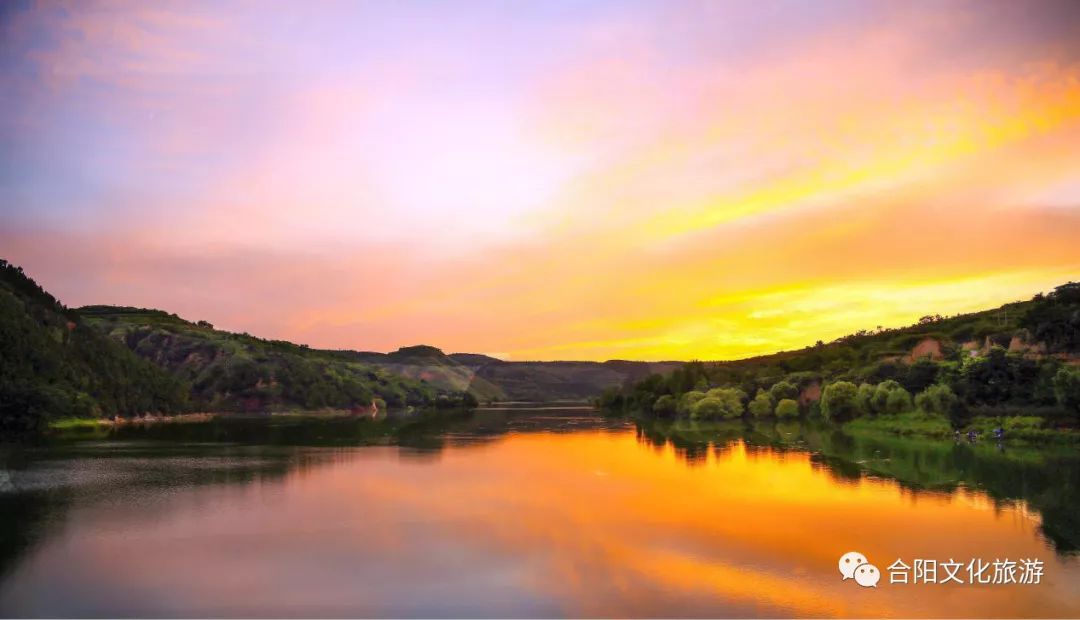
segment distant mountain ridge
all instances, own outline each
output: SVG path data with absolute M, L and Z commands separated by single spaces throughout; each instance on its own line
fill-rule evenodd
M 683 361 L 647 362 L 612 360 L 603 362 L 581 361 L 507 361 L 483 354 L 467 353 L 446 354 L 436 347 L 416 344 L 388 353 L 361 351 L 343 351 L 339 353 L 442 388 L 469 391 L 481 402 L 586 402 L 598 397 L 605 389 L 616 388 L 637 381 L 651 374 L 662 374 L 681 366 Z
M 191 322 L 162 310 L 96 304 L 76 310 L 97 330 L 128 346 L 135 353 L 191 383 L 197 400 L 209 408 L 256 410 L 270 406 L 288 404 L 310 407 L 343 406 L 370 393 L 394 405 L 415 404 L 438 398 L 437 393 L 468 393 L 481 402 L 590 402 L 607 389 L 618 388 L 655 373 L 664 373 L 681 366 L 683 362 L 587 361 L 504 361 L 487 355 L 467 353 L 446 354 L 431 345 L 406 346 L 389 353 L 366 351 L 313 349 L 306 346 L 218 330 L 205 321 Z M 367 386 L 351 385 L 347 390 L 356 397 L 322 396 L 323 388 L 309 389 L 329 364 L 341 366 L 331 374 L 347 377 L 357 373 L 360 381 L 375 382 Z M 297 387 L 281 380 L 285 376 L 292 377 L 298 373 L 306 377 L 301 398 Z M 319 369 L 302 368 L 314 363 Z

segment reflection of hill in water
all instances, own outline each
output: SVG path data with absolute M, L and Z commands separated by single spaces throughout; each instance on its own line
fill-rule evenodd
M 223 484 L 240 485 L 279 480 L 291 472 L 317 466 L 344 457 L 336 448 L 384 445 L 398 445 L 404 458 L 436 458 L 443 448 L 491 442 L 509 433 L 562 432 L 606 428 L 627 428 L 627 422 L 605 420 L 584 409 L 553 410 L 505 408 L 467 412 L 442 412 L 396 413 L 376 419 L 349 416 L 327 417 L 298 416 L 220 417 L 201 422 L 145 424 L 72 431 L 37 445 L 4 447 L 0 452 L 4 484 L 0 489 L 0 578 L 18 558 L 48 534 L 63 527 L 69 508 L 110 500 L 138 488 L 179 488 Z
M 691 465 L 704 463 L 710 451 L 721 455 L 738 441 L 744 442 L 748 451 L 793 451 L 810 452 L 812 461 L 840 480 L 858 480 L 867 475 L 894 480 L 903 488 L 916 492 L 928 491 L 951 492 L 964 488 L 982 492 L 999 505 L 1022 501 L 1042 514 L 1041 531 L 1059 553 L 1074 553 L 1080 549 L 1080 456 L 1066 448 L 1037 448 L 1001 446 L 991 443 L 974 444 L 882 436 L 853 436 L 831 427 L 796 422 L 762 423 L 728 422 L 698 423 L 687 421 L 646 420 L 637 422 L 638 440 L 653 447 L 671 445 L 679 456 Z
M 280 480 L 290 473 L 350 457 L 343 450 L 359 446 L 396 445 L 402 458 L 433 459 L 445 448 L 486 444 L 513 433 L 625 432 L 635 427 L 629 421 L 599 417 L 583 409 L 481 409 L 470 413 L 425 413 L 389 416 L 382 419 L 279 416 L 260 418 L 220 418 L 201 423 L 128 426 L 57 438 L 44 445 L 7 448 L 0 455 L 9 483 L 0 492 L 0 577 L 35 543 L 63 527 L 71 508 L 118 501 L 141 488 L 176 489 L 213 485 L 243 485 Z M 703 463 L 710 452 L 722 454 L 741 441 L 751 451 L 794 451 L 811 453 L 811 459 L 838 479 L 856 480 L 868 475 L 892 479 L 913 492 L 932 491 L 951 492 L 962 487 L 984 492 L 997 503 L 1023 501 L 1042 514 L 1042 532 L 1060 553 L 1080 550 L 1080 496 L 1080 458 L 1067 452 L 1007 448 L 885 437 L 851 436 L 834 429 L 791 422 L 773 424 L 667 422 L 654 420 L 635 423 L 640 443 L 655 449 L 670 445 L 689 466 Z
M 103 502 L 122 501 L 137 488 L 177 488 L 221 484 L 247 484 L 264 480 L 279 480 L 291 471 L 317 464 L 318 456 L 286 448 L 237 446 L 226 444 L 196 444 L 141 441 L 95 441 L 13 448 L 0 453 L 0 460 L 9 476 L 10 488 L 0 491 L 0 579 L 24 553 L 50 533 L 63 528 L 70 508 Z M 78 467 L 71 466 L 77 459 Z

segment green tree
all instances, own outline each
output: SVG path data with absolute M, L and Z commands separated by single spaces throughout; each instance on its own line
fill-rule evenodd
M 670 416 L 676 413 L 678 403 L 672 394 L 663 394 L 653 404 L 652 409 L 655 414 L 663 416 Z
M 721 417 L 727 419 L 736 418 L 742 416 L 745 411 L 743 403 L 746 397 L 745 392 L 738 388 L 727 387 L 729 388 L 715 388 L 710 390 L 707 394 L 709 398 L 715 398 L 720 401 L 721 407 Z
M 723 417 L 724 409 L 722 402 L 719 398 L 706 396 L 695 401 L 691 408 L 691 416 L 700 419 L 714 419 Z
M 1015 372 L 1015 357 L 1009 355 L 1003 347 L 994 346 L 986 357 L 979 358 L 965 365 L 961 373 L 962 383 L 962 392 L 968 402 L 977 405 L 995 406 L 1007 402 L 1012 394 Z
M 763 389 L 759 389 L 754 399 L 749 404 L 748 408 L 750 413 L 755 417 L 766 417 L 772 415 L 774 406 L 773 400 L 769 393 Z
M 939 364 L 931 360 L 923 358 L 916 361 L 907 368 L 902 381 L 902 385 L 911 393 L 917 393 L 922 391 L 933 384 L 938 380 Z
M 898 387 L 888 393 L 886 404 L 886 412 L 890 414 L 898 414 L 907 412 L 913 409 L 912 399 L 910 393 L 902 387 Z
M 870 414 L 874 413 L 874 408 L 872 402 L 876 387 L 872 384 L 868 383 L 861 383 L 858 388 L 857 395 L 857 399 L 858 405 L 861 411 L 866 414 Z
M 826 420 L 837 422 L 843 422 L 857 417 L 861 412 L 858 403 L 858 389 L 853 383 L 846 381 L 837 381 L 826 386 L 821 399 L 821 410 Z
M 915 404 L 918 409 L 924 412 L 948 416 L 953 414 L 955 408 L 959 407 L 959 399 L 949 386 L 944 384 L 935 384 L 927 388 L 915 397 Z
M 683 394 L 679 401 L 678 412 L 684 415 L 693 415 L 693 408 L 698 402 L 706 397 L 705 392 L 694 390 Z
M 903 388 L 896 380 L 887 380 L 878 384 L 871 399 L 871 404 L 874 412 L 879 413 L 887 413 L 887 403 L 889 395 L 892 391 Z
M 1055 396 L 1059 405 L 1063 408 L 1075 414 L 1080 414 L 1080 369 L 1067 367 L 1063 367 L 1053 376 L 1053 384 Z
M 797 399 L 799 395 L 799 390 L 797 386 L 787 381 L 779 381 L 772 386 L 769 390 L 770 395 L 775 402 L 785 399 Z
M 799 407 L 797 401 L 792 399 L 787 398 L 779 401 L 776 406 L 775 412 L 777 417 L 782 418 L 793 418 L 799 416 Z

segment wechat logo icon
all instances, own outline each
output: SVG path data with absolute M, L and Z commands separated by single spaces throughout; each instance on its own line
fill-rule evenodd
M 869 563 L 866 557 L 862 553 L 852 551 L 843 554 L 838 561 L 838 566 L 843 580 L 854 579 L 857 584 L 863 587 L 876 587 L 881 577 L 879 568 Z

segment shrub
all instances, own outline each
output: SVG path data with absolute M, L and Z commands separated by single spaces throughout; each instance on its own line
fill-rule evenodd
M 1034 416 L 1010 416 L 1003 419 L 1002 427 L 1006 432 L 1010 431 L 1031 430 L 1038 430 L 1043 427 L 1045 420 L 1042 418 Z
M 775 413 L 778 418 L 791 418 L 799 416 L 799 407 L 797 401 L 789 398 L 786 398 L 779 401 L 776 406 Z
M 857 398 L 857 388 L 853 383 L 845 381 L 837 381 L 826 386 L 821 399 L 821 410 L 826 420 L 837 422 L 847 421 L 856 417 L 860 414 Z
M 929 386 L 926 390 L 919 393 L 915 398 L 916 407 L 920 410 L 929 413 L 935 413 L 943 415 L 951 415 L 956 407 L 959 405 L 959 399 L 948 385 L 941 384 Z
M 932 385 L 938 380 L 939 366 L 936 362 L 926 359 L 919 359 L 909 366 L 902 380 L 905 388 L 911 392 L 920 392 Z
M 657 415 L 666 416 L 674 415 L 676 412 L 678 403 L 673 396 L 669 394 L 665 394 L 660 396 L 653 404 L 652 409 Z
M 895 380 L 887 380 L 878 384 L 871 399 L 871 405 L 874 412 L 881 413 L 886 413 L 888 410 L 887 403 L 889 395 L 892 391 L 899 389 L 903 389 L 901 385 Z
M 689 415 L 693 414 L 693 408 L 698 402 L 706 397 L 705 392 L 694 390 L 683 394 L 679 401 L 677 409 L 680 414 Z
M 720 402 L 721 410 L 720 416 L 724 418 L 733 418 L 740 417 L 744 412 L 743 400 L 747 397 L 742 390 L 737 388 L 714 388 L 707 393 L 707 398 L 715 398 Z
M 769 393 L 763 389 L 759 389 L 756 396 L 749 404 L 748 408 L 750 413 L 756 417 L 764 417 L 772 415 L 774 405 L 773 400 Z
M 694 403 L 691 407 L 690 412 L 693 418 L 709 419 L 722 417 L 723 413 L 723 405 L 720 399 L 709 396 L 705 396 Z
M 898 387 L 888 393 L 886 404 L 886 412 L 890 414 L 898 414 L 908 412 L 913 409 L 912 399 L 910 393 L 902 387 Z
M 1052 380 L 1054 394 L 1057 402 L 1061 407 L 1075 414 L 1080 413 L 1080 369 L 1063 367 L 1057 371 Z
M 787 381 L 780 381 L 773 385 L 769 390 L 769 394 L 775 402 L 785 399 L 797 399 L 799 394 L 799 389 L 793 384 Z
M 868 383 L 863 383 L 859 385 L 857 392 L 857 402 L 860 409 L 864 414 L 870 414 L 874 413 L 872 401 L 875 390 L 875 385 Z

